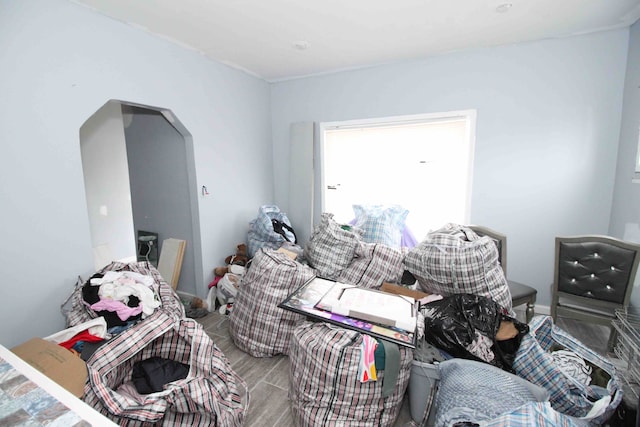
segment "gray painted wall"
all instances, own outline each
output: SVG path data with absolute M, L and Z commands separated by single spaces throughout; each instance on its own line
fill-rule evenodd
M 133 213 L 133 220 L 137 230 L 157 232 L 161 251 L 163 240 L 173 238 L 187 241 L 177 289 L 193 295 L 198 294 L 194 272 L 194 249 L 191 207 L 187 169 L 187 152 L 184 138 L 169 123 L 160 112 L 133 108 L 131 122 L 125 129 Z
M 609 232 L 613 236 L 640 243 L 640 183 L 633 183 L 636 156 L 639 142 L 640 114 L 640 21 L 631 26 L 624 94 L 623 111 L 616 175 L 616 180 L 610 228 Z M 640 280 L 636 280 L 636 289 L 632 295 L 632 304 L 640 307 L 640 293 L 637 289 Z
M 273 164 L 263 160 L 271 157 L 270 90 L 266 82 L 139 30 L 106 18 L 66 0 L 2 0 L 0 4 L 0 127 L 0 183 L 0 236 L 3 241 L 0 251 L 0 270 L 4 273 L 0 291 L 0 344 L 10 347 L 33 336 L 45 336 L 65 327 L 59 306 L 71 291 L 78 274 L 86 276 L 94 270 L 80 152 L 79 129 L 84 122 L 111 98 L 171 109 L 193 137 L 197 186 L 206 185 L 211 195 L 198 199 L 201 227 L 203 283 L 196 284 L 200 295 L 205 295 L 214 267 L 222 265 L 226 256 L 234 252 L 236 244 L 245 240 L 249 221 L 255 217 L 259 205 L 273 202 Z
M 505 233 L 509 240 L 509 273 L 511 279 L 530 284 L 539 290 L 538 304 L 549 305 L 553 274 L 554 236 L 561 235 L 608 232 L 614 186 L 629 33 L 628 28 L 577 37 L 454 53 L 418 61 L 293 80 L 272 84 L 272 117 L 276 203 L 288 207 L 289 123 L 309 121 L 323 122 L 472 109 L 478 110 L 471 210 L 471 222 L 488 226 Z M 424 201 L 437 206 L 438 200 Z
M 206 185 L 211 195 L 197 200 L 201 226 L 203 275 L 207 279 L 246 236 L 247 222 L 254 218 L 259 205 L 274 202 L 288 207 L 290 123 L 305 121 L 335 121 L 477 108 L 478 114 L 472 221 L 499 229 L 509 236 L 509 269 L 511 278 L 537 286 L 541 305 L 549 302 L 548 289 L 552 279 L 553 237 L 561 234 L 608 233 L 618 158 L 635 157 L 635 143 L 625 134 L 627 116 L 637 120 L 639 107 L 629 92 L 639 84 L 628 85 L 625 94 L 625 122 L 618 154 L 629 31 L 621 30 L 570 38 L 443 55 L 425 60 L 284 82 L 272 85 L 64 0 L 5 0 L 0 3 L 0 63 L 8 66 L 0 67 L 0 183 L 0 238 L 0 269 L 4 272 L 0 293 L 0 343 L 10 347 L 30 337 L 47 335 L 64 327 L 59 305 L 72 289 L 76 276 L 93 272 L 89 221 L 86 208 L 79 143 L 79 127 L 110 98 L 171 109 L 193 136 L 197 186 Z M 611 231 L 619 234 L 626 222 L 637 222 L 635 187 L 622 188 L 618 178 Z M 638 24 L 633 29 L 629 68 L 638 75 Z M 203 294 L 205 283 L 196 285 Z

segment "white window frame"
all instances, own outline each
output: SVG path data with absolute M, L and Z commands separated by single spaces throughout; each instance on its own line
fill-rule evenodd
M 633 183 L 640 183 L 640 126 L 638 129 L 638 136 L 637 149 L 635 165 L 634 172 L 634 176 L 632 180 Z
M 325 191 L 327 183 L 325 181 L 326 172 L 325 149 L 325 132 L 329 130 L 338 129 L 396 125 L 416 123 L 423 123 L 431 121 L 436 122 L 451 119 L 465 119 L 468 123 L 468 133 L 469 154 L 467 176 L 467 193 L 465 196 L 465 202 L 464 223 L 470 223 L 471 204 L 475 147 L 477 114 L 477 110 L 473 109 L 444 112 L 376 118 L 328 122 L 321 122 L 318 127 L 319 131 L 319 154 L 320 209 L 321 213 L 325 211 Z

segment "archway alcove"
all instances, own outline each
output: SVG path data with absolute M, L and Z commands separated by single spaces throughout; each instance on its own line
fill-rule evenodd
M 140 231 L 157 233 L 160 253 L 163 240 L 170 238 L 182 239 L 187 242 L 177 290 L 192 295 L 198 295 L 203 279 L 197 185 L 192 137 L 177 117 L 168 109 L 118 100 L 109 100 L 82 124 L 80 131 L 80 143 L 86 196 L 95 268 L 100 268 L 113 260 L 134 261 L 139 254 L 137 237 Z

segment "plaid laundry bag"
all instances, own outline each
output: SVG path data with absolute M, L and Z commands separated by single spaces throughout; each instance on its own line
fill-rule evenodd
M 563 414 L 574 417 L 583 417 L 593 425 L 600 425 L 610 417 L 622 399 L 623 391 L 614 366 L 607 360 L 587 347 L 572 336 L 555 325 L 551 316 L 535 316 L 529 324 L 530 333 L 523 337 L 513 365 L 517 375 L 548 390 L 550 394 L 550 401 L 552 408 Z M 567 350 L 581 358 L 582 365 L 572 364 L 581 368 L 577 373 L 571 370 L 571 364 L 566 364 L 553 353 Z M 597 409 L 600 404 L 605 408 L 600 412 L 588 413 L 593 409 Z
M 435 401 L 437 409 L 435 419 L 435 426 L 469 425 L 490 420 L 507 413 L 529 402 L 544 402 L 548 400 L 548 393 L 544 388 L 534 385 L 520 377 L 483 362 L 463 359 L 455 358 L 441 362 L 438 366 L 440 374 L 440 382 Z
M 561 414 L 553 409 L 549 403 L 547 390 L 524 379 L 491 365 L 481 362 L 455 358 L 439 363 L 440 381 L 436 402 L 437 410 L 434 427 L 442 427 L 456 425 L 476 425 L 484 427 L 587 427 L 589 422 Z
M 499 416 L 489 421 L 478 423 L 482 427 L 529 427 L 533 426 L 538 427 L 584 427 L 589 425 L 587 421 L 582 420 L 562 414 L 554 410 L 548 401 L 543 402 L 528 402 L 508 413 Z
M 292 292 L 314 276 L 314 271 L 309 267 L 293 260 L 283 253 L 263 248 L 257 254 L 242 279 L 229 319 L 229 332 L 237 347 L 255 357 L 268 357 L 280 354 L 288 354 L 291 334 L 296 325 L 305 320 L 304 316 L 279 308 L 278 304 L 285 300 Z
M 249 403 L 248 389 L 245 382 L 234 372 L 225 356 L 204 331 L 201 325 L 192 319 L 185 318 L 178 320 L 159 311 L 137 326 L 121 333 L 98 349 L 87 362 L 89 380 L 85 387 L 84 401 L 121 426 L 242 426 Z M 146 394 L 141 402 L 125 391 L 123 385 L 130 384 L 134 363 L 152 358 L 159 357 L 189 365 L 189 372 L 186 378 L 165 384 L 163 391 Z
M 305 321 L 294 330 L 291 340 L 290 356 L 289 397 L 294 421 L 300 426 L 342 426 L 347 425 L 352 427 L 393 426 L 400 409 L 409 380 L 413 358 L 413 351 L 409 348 L 400 346 L 399 370 L 392 393 L 384 397 L 383 390 L 386 371 L 378 371 L 378 381 L 360 382 L 358 375 L 363 335 L 356 331 L 338 327 L 327 323 Z
M 349 266 L 354 258 L 362 255 L 364 242 L 362 238 L 363 231 L 352 226 L 350 229 L 344 228 L 333 219 L 333 214 L 329 213 L 322 213 L 320 222 L 314 229 L 304 249 L 304 257 L 313 268 L 317 270 L 318 277 L 335 280 L 340 274 L 345 269 Z
M 426 292 L 447 296 L 455 294 L 466 293 L 484 296 L 494 300 L 503 308 L 513 314 L 511 296 L 507 281 L 498 260 L 499 256 L 497 247 L 493 240 L 487 236 L 480 237 L 470 228 L 460 225 L 449 223 L 440 229 L 430 232 L 423 241 L 409 251 L 405 259 L 405 268 L 415 276 L 421 289 Z
M 162 277 L 158 271 L 151 263 L 145 261 L 131 263 L 113 262 L 94 273 L 102 275 L 109 271 L 120 272 L 129 271 L 152 277 L 154 282 L 152 288 L 156 298 L 161 302 L 161 306 L 155 311 L 160 310 L 178 319 L 185 316 L 185 309 L 179 298 L 173 289 Z M 67 328 L 81 324 L 98 317 L 98 314 L 89 307 L 83 300 L 82 289 L 86 282 L 85 283 L 80 277 L 74 289 L 65 302 L 61 305 L 61 310 L 65 318 Z
M 405 269 L 403 263 L 406 253 L 402 249 L 398 249 L 382 244 L 374 244 L 366 243 L 362 245 L 362 256 L 353 259 L 349 265 L 343 270 L 339 274 L 336 280 L 339 282 L 356 285 L 365 288 L 379 288 L 383 282 L 400 283 Z

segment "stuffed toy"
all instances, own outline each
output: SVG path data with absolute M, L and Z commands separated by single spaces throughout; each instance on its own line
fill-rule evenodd
M 246 244 L 242 243 L 237 245 L 236 249 L 236 253 L 234 255 L 230 255 L 225 258 L 226 267 L 217 267 L 213 270 L 216 277 L 223 277 L 225 274 L 230 273 L 241 275 L 244 273 L 244 268 L 249 260 L 247 254 L 247 248 Z
M 246 244 L 242 243 L 237 245 L 236 251 L 236 255 L 231 255 L 225 258 L 225 264 L 229 265 L 233 264 L 234 265 L 246 266 L 248 261 L 247 248 Z

